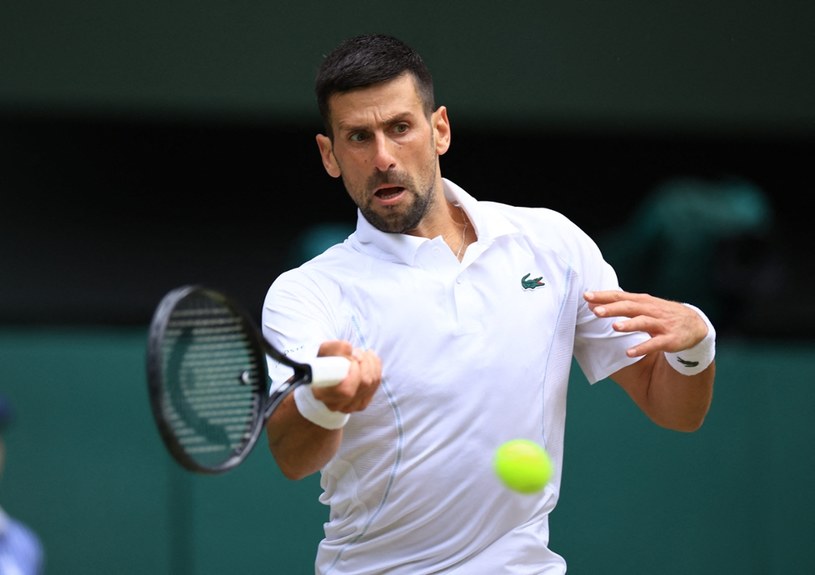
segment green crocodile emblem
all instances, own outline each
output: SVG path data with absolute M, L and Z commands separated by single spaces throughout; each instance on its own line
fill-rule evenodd
M 699 361 L 692 361 L 686 360 L 678 356 L 676 356 L 677 361 L 683 365 L 683 366 L 691 368 L 696 367 L 699 365 Z
M 542 276 L 532 279 L 528 279 L 531 273 L 527 273 L 521 280 L 521 285 L 524 290 L 532 290 L 538 287 L 544 286 L 546 284 L 542 281 Z

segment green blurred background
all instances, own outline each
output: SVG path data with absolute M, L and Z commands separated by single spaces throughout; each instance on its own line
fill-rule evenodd
M 436 78 L 438 102 L 449 107 L 454 137 L 442 172 L 479 198 L 559 209 L 592 234 L 619 271 L 624 287 L 698 303 L 713 317 L 719 331 L 718 382 L 713 408 L 703 429 L 688 436 L 655 428 L 607 381 L 590 388 L 577 369 L 572 377 L 562 500 L 552 519 L 552 547 L 566 556 L 574 573 L 810 574 L 815 568 L 808 542 L 815 536 L 810 417 L 815 405 L 811 250 L 814 246 L 804 199 L 809 190 L 815 138 L 815 8 L 809 2 L 553 2 L 463 3 L 299 2 L 31 2 L 0 4 L 0 389 L 14 400 L 19 419 L 7 435 L 7 469 L 0 485 L 0 505 L 33 527 L 45 542 L 49 575 L 310 573 L 324 518 L 316 476 L 297 483 L 283 480 L 262 443 L 243 466 L 224 476 L 198 478 L 171 463 L 152 424 L 144 374 L 145 329 L 162 294 L 181 283 L 202 282 L 227 290 L 258 315 L 263 295 L 274 276 L 313 252 L 315 241 L 353 226 L 355 212 L 340 185 L 323 174 L 313 137 L 320 127 L 311 90 L 318 58 L 343 38 L 363 31 L 398 35 L 422 51 Z

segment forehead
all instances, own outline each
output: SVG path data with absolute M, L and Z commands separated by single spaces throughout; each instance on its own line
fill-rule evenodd
M 412 113 L 421 114 L 424 108 L 412 74 L 406 73 L 390 81 L 332 95 L 329 101 L 331 120 L 334 127 L 356 126 L 374 121 L 383 121 L 394 116 Z

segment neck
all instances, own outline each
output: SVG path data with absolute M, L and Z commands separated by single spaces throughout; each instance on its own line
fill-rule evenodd
M 453 204 L 456 215 L 453 216 L 453 220 L 456 225 L 461 231 L 460 235 L 454 234 L 452 241 L 447 242 L 455 254 L 457 259 L 461 261 L 463 255 L 470 242 L 470 232 L 469 219 L 461 206 L 457 204 Z M 456 241 L 459 244 L 456 246 Z

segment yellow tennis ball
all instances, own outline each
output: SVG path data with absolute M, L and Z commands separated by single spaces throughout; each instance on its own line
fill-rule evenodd
M 541 491 L 550 480 L 553 474 L 553 465 L 549 456 L 545 449 L 535 442 L 527 439 L 513 439 L 499 446 L 494 455 L 494 468 L 497 475 L 508 488 L 521 493 L 529 494 Z

